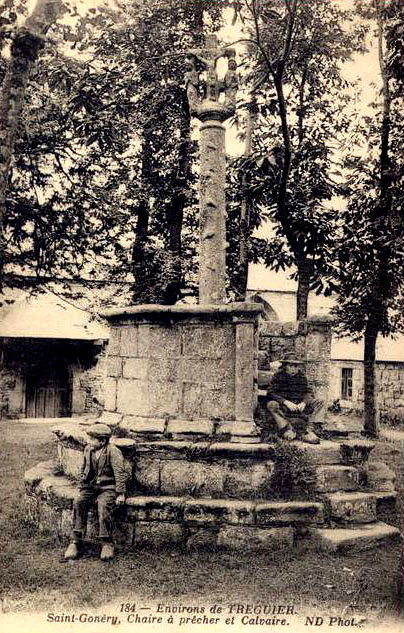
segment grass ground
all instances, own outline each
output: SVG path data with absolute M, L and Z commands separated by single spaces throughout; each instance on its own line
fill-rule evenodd
M 347 555 L 314 554 L 303 545 L 295 550 L 253 555 L 218 552 L 184 552 L 176 550 L 141 550 L 118 555 L 112 564 L 104 565 L 93 555 L 69 564 L 61 563 L 64 544 L 50 536 L 39 536 L 25 520 L 23 506 L 23 475 L 25 470 L 39 461 L 51 458 L 56 454 L 56 445 L 51 433 L 49 423 L 7 421 L 0 426 L 3 437 L 0 449 L 0 530 L 3 539 L 0 552 L 2 612 L 64 611 L 79 608 L 97 608 L 110 603 L 140 600 L 187 604 L 235 603 L 294 604 L 298 607 L 348 615 L 368 613 L 401 614 L 400 600 L 403 566 L 396 546 L 392 544 L 374 551 Z M 383 439 L 375 450 L 375 458 L 382 460 L 396 470 L 399 490 L 399 520 L 403 531 L 404 442 Z

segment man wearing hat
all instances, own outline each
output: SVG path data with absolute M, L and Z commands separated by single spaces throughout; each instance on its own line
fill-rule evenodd
M 312 398 L 308 385 L 307 379 L 303 371 L 304 362 L 299 360 L 289 355 L 282 360 L 282 366 L 272 379 L 267 392 L 267 408 L 277 427 L 279 435 L 290 442 L 298 437 L 295 429 L 299 430 L 300 439 L 306 443 L 319 444 L 319 439 L 312 429 L 313 421 L 310 416 L 317 415 L 323 411 L 324 406 L 322 402 Z
M 112 537 L 112 513 L 116 505 L 124 504 L 125 498 L 127 475 L 123 456 L 119 448 L 109 443 L 111 432 L 110 428 L 104 424 L 98 423 L 93 425 L 87 430 L 90 440 L 84 451 L 84 460 L 81 472 L 78 498 L 74 501 L 73 512 L 73 538 L 65 553 L 65 559 L 73 560 L 79 557 L 82 551 L 82 545 L 87 523 L 87 516 L 90 508 L 95 502 L 98 510 L 99 538 L 102 544 L 101 555 L 101 560 L 107 561 L 112 559 L 114 555 L 114 547 Z

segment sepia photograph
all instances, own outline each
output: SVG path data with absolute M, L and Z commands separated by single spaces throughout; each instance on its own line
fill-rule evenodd
M 0 625 L 0 633 L 183 633 L 338 633 L 403 631 L 404 623 L 404 0 L 0 0 Z

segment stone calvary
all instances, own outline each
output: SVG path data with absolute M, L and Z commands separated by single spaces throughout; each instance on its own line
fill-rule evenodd
M 386 465 L 368 459 L 375 443 L 317 422 L 315 443 L 302 442 L 292 431 L 287 438 L 279 438 L 279 424 L 272 427 L 265 399 L 273 362 L 292 356 L 303 364 L 308 383 L 316 401 L 327 402 L 331 333 L 331 323 L 322 317 L 291 323 L 266 320 L 259 303 L 226 303 L 225 122 L 235 111 L 238 85 L 235 52 L 231 48 L 219 49 L 215 36 L 209 36 L 201 49 L 189 51 L 186 60 L 185 82 L 191 113 L 200 120 L 200 196 L 199 305 L 144 305 L 108 310 L 105 314 L 110 326 L 104 412 L 98 422 L 111 430 L 110 444 L 121 450 L 129 476 L 124 503 L 115 508 L 113 539 L 123 547 L 179 545 L 190 547 L 220 547 L 246 550 L 292 547 L 304 536 L 317 548 L 335 551 L 353 547 L 367 548 L 398 535 L 393 523 L 395 502 L 394 475 Z M 39 464 L 25 474 L 28 515 L 42 528 L 52 529 L 64 537 L 72 532 L 72 510 L 84 461 L 84 448 L 90 440 L 87 431 L 94 421 L 72 419 L 53 428 L 58 440 L 58 460 Z M 304 465 L 310 474 L 310 486 L 302 491 L 287 484 L 297 480 L 284 474 L 285 454 L 290 456 L 291 469 Z M 86 539 L 97 537 L 98 517 L 94 511 L 87 523 Z M 223 79 L 219 79 L 217 65 L 221 58 L 228 64 Z

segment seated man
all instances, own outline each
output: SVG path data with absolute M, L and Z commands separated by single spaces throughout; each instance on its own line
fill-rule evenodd
M 280 436 L 289 441 L 296 439 L 297 435 L 295 428 L 299 429 L 301 441 L 314 444 L 319 444 L 319 439 L 312 429 L 313 417 L 320 416 L 324 409 L 324 405 L 321 401 L 313 399 L 308 386 L 307 379 L 301 369 L 304 363 L 293 358 L 289 357 L 282 361 L 281 367 L 273 377 L 268 389 L 266 406 L 277 427 Z
M 112 538 L 113 522 L 113 512 L 116 505 L 121 505 L 125 503 L 126 482 L 128 478 L 125 467 L 123 456 L 119 448 L 110 444 L 111 430 L 107 425 L 97 422 L 86 431 L 90 439 L 84 451 L 84 459 L 80 479 L 79 494 L 73 504 L 73 531 L 72 540 L 65 553 L 65 559 L 74 560 L 81 555 L 89 508 L 96 503 L 98 510 L 98 516 L 99 538 L 102 544 L 101 560 L 108 561 L 114 557 L 114 547 Z

